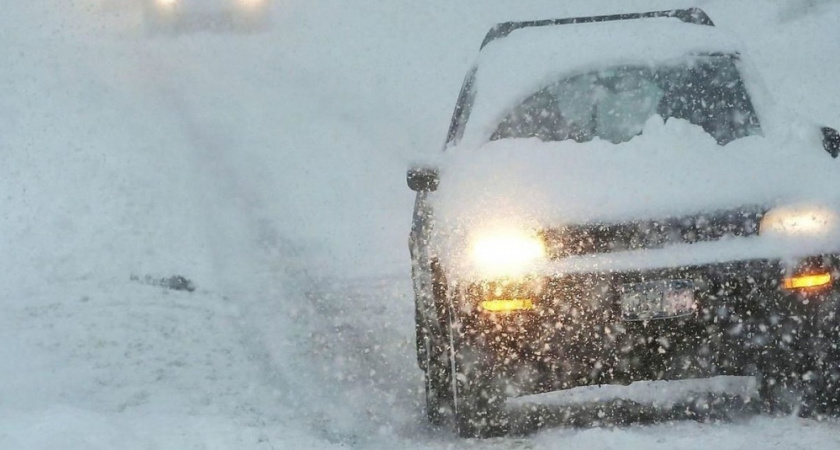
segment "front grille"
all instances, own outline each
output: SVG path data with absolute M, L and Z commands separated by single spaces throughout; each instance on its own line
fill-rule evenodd
M 757 236 L 761 219 L 766 211 L 764 208 L 750 207 L 656 220 L 635 221 L 624 223 L 598 223 L 552 228 L 542 231 L 551 259 L 580 255 L 607 253 L 644 249 L 654 249 L 676 244 L 687 244 L 719 240 L 736 237 Z

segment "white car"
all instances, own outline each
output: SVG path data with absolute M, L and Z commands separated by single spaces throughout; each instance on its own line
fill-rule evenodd
M 408 185 L 417 192 L 410 241 L 415 298 L 418 364 L 425 373 L 426 411 L 431 422 L 441 423 L 450 412 L 461 437 L 488 436 L 505 430 L 504 398 L 589 385 L 724 375 L 755 376 L 764 409 L 773 413 L 795 407 L 803 415 L 840 412 L 840 166 L 838 131 L 796 118 L 771 100 L 736 39 L 716 27 L 701 9 L 503 23 L 491 29 L 462 87 L 440 161 L 408 170 Z
M 169 33 L 208 29 L 224 29 L 240 31 L 255 31 L 266 27 L 269 22 L 269 0 L 143 0 L 143 11 L 146 28 L 151 32 L 155 33 L 160 32 Z

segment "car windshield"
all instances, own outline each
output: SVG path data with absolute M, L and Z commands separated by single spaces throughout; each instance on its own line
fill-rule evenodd
M 596 137 L 616 143 L 628 141 L 641 133 L 647 120 L 657 114 L 665 119 L 674 118 L 684 119 L 701 127 L 722 145 L 742 137 L 761 133 L 759 123 L 734 61 L 737 57 L 730 55 L 711 55 L 694 58 L 681 64 L 656 67 L 623 66 L 581 74 L 559 80 L 535 93 L 509 112 L 499 124 L 490 140 L 536 137 L 544 141 L 560 141 L 570 139 L 580 142 L 588 141 Z

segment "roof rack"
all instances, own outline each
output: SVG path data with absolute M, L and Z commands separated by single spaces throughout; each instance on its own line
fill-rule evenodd
M 710 26 L 715 26 L 707 14 L 701 8 L 694 8 L 648 12 L 595 16 L 554 19 L 500 23 L 494 26 L 487 34 L 481 45 L 482 49 L 492 41 L 507 36 L 516 30 L 524 28 L 571 24 L 601 22 L 664 17 L 672 17 L 687 23 Z

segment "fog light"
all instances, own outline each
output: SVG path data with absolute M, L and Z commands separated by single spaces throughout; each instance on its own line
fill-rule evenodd
M 784 283 L 784 288 L 789 290 L 798 289 L 803 289 L 819 287 L 827 285 L 832 282 L 832 277 L 830 273 L 826 272 L 817 274 L 801 275 L 785 278 Z
M 488 312 L 509 312 L 527 310 L 533 309 L 533 303 L 531 299 L 494 299 L 492 300 L 486 300 L 481 302 L 480 305 L 482 309 Z

